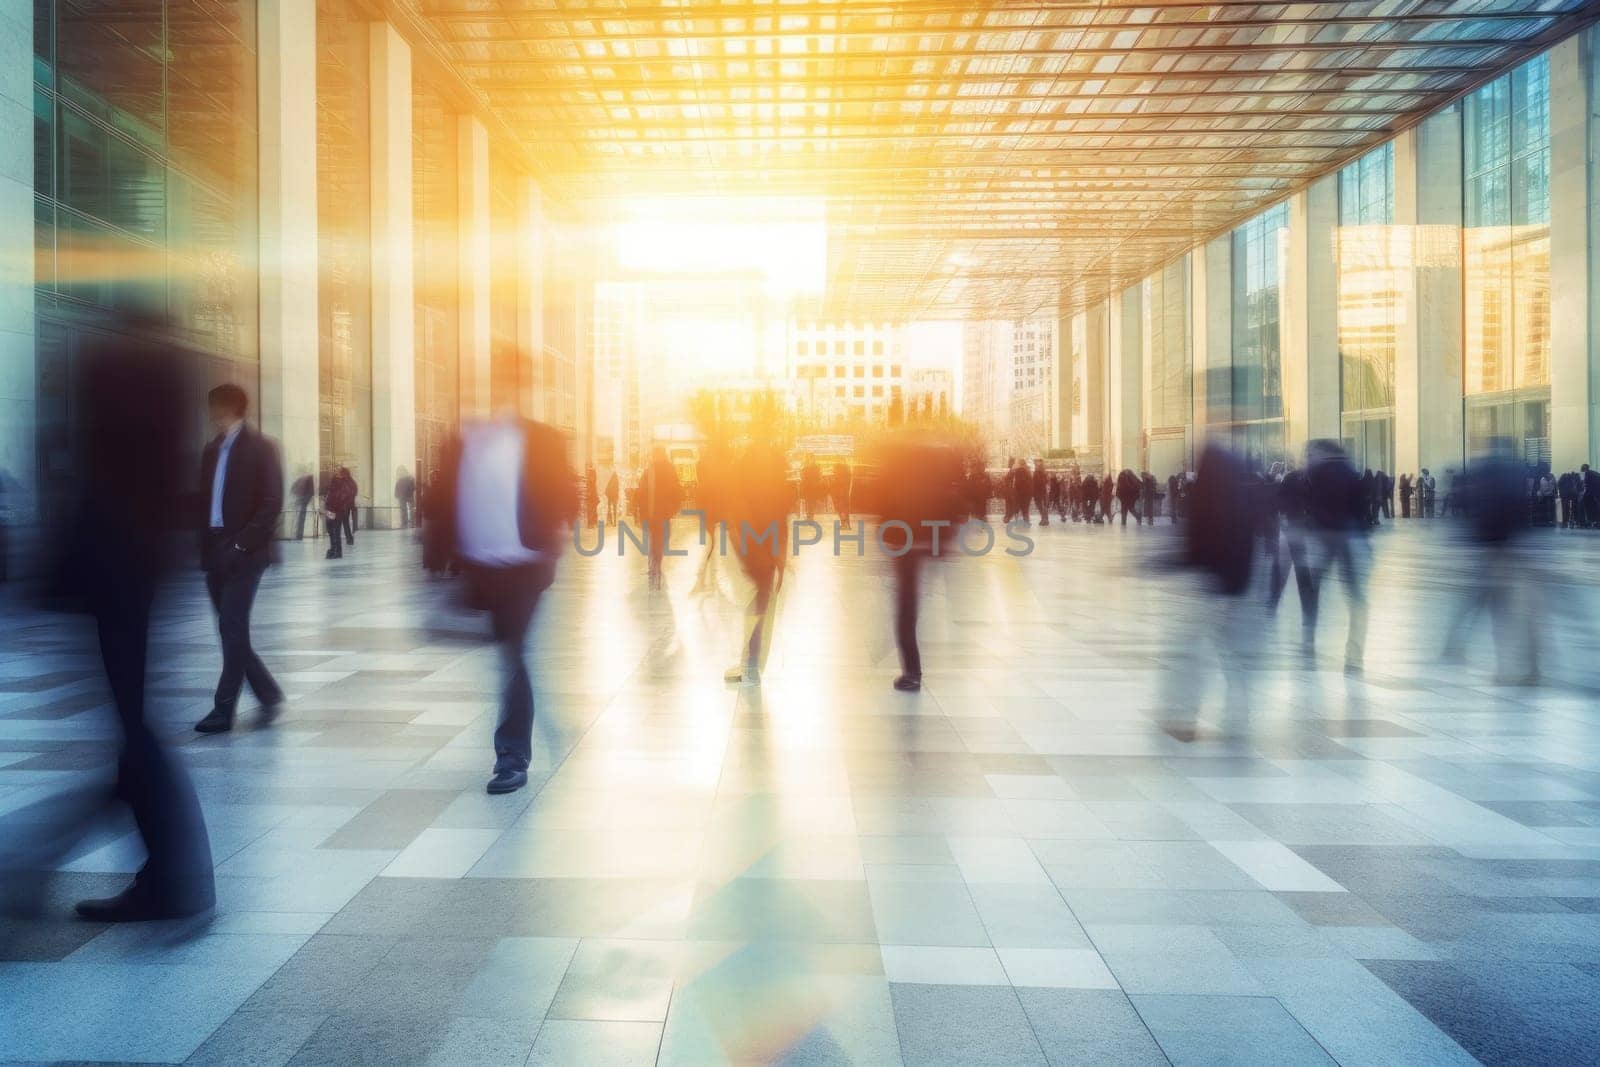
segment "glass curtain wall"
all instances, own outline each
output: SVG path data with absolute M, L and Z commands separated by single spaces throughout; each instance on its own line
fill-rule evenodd
M 320 454 L 324 477 L 342 466 L 348 467 L 359 485 L 362 504 L 370 503 L 374 486 L 371 464 L 371 397 L 369 31 L 368 20 L 351 0 L 317 0 L 317 145 L 320 356 L 319 360 Z
M 439 466 L 445 444 L 458 425 L 460 407 L 458 309 L 459 206 L 458 201 L 457 143 L 459 117 L 443 94 L 418 74 L 413 87 L 413 186 L 415 229 L 415 379 L 417 412 L 416 435 L 418 481 L 426 486 Z
M 1143 423 L 1147 428 L 1144 467 L 1160 479 L 1193 467 L 1189 428 L 1193 417 L 1190 258 L 1185 256 L 1144 280 L 1142 293 L 1144 378 L 1146 385 Z
M 1255 217 L 1233 232 L 1232 335 L 1229 404 L 1235 446 L 1257 461 L 1267 463 L 1283 458 L 1285 445 L 1283 424 L 1281 304 L 1288 232 L 1287 205 L 1280 204 Z
M 1341 429 L 1344 446 L 1356 467 L 1394 472 L 1394 383 L 1396 350 L 1400 317 L 1402 249 L 1395 227 L 1394 145 L 1389 142 L 1338 172 L 1338 228 L 1334 237 L 1337 272 L 1337 331 L 1341 380 Z
M 71 461 L 70 381 L 81 354 L 103 338 L 134 329 L 171 347 L 175 358 L 191 360 L 203 386 L 234 380 L 257 399 L 259 383 L 257 336 L 255 4 L 249 0 L 132 0 L 117 5 L 114 19 L 104 4 L 87 0 L 33 0 L 34 197 L 37 334 L 38 484 L 59 484 Z M 197 410 L 195 432 L 203 431 L 205 413 Z
M 1463 106 L 1464 180 L 1464 380 L 1467 455 L 1482 455 L 1498 440 L 1507 441 L 1525 463 L 1549 462 L 1550 356 L 1549 61 L 1543 55 L 1466 97 Z

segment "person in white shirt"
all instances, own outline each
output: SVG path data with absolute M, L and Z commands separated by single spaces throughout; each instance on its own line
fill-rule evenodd
M 274 443 L 246 425 L 247 396 L 240 387 L 227 383 L 212 390 L 208 397 L 211 417 L 217 435 L 202 454 L 202 484 L 208 492 L 208 520 L 202 543 L 202 566 L 206 573 L 206 586 L 217 614 L 224 661 L 211 712 L 195 726 L 200 733 L 216 733 L 231 730 L 242 684 L 247 681 L 261 704 L 262 723 L 270 723 L 280 712 L 284 694 L 251 645 L 250 615 L 261 578 L 270 563 L 284 496 L 282 469 Z
M 577 479 L 567 460 L 565 440 L 557 430 L 507 412 L 489 421 L 465 426 L 442 470 L 439 510 L 467 582 L 471 603 L 489 613 L 493 635 L 501 647 L 505 684 L 500 715 L 494 737 L 496 761 L 487 791 L 492 794 L 511 793 L 525 786 L 532 756 L 533 692 L 525 657 L 525 643 L 540 597 L 553 581 L 556 561 L 566 537 L 564 527 L 578 517 Z

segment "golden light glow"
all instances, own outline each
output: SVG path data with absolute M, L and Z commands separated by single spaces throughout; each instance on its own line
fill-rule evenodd
M 747 275 L 757 278 L 768 295 L 787 298 L 821 293 L 826 276 L 827 234 L 821 203 L 754 199 L 694 198 L 675 200 L 649 200 L 630 203 L 616 233 L 618 260 L 627 271 L 653 275 L 714 277 Z

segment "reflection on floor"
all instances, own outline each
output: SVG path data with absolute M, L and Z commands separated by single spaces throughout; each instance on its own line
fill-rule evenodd
M 211 923 L 105 928 L 64 918 L 72 898 L 115 888 L 139 860 L 120 825 L 86 840 L 52 890 L 60 919 L 7 923 L 0 973 L 0 1058 L 277 1063 L 702 1063 L 772 1060 L 873 1063 L 1447 1062 L 1591 1060 L 1600 986 L 1600 717 L 1587 690 L 1495 687 L 1486 634 L 1463 669 L 1437 661 L 1451 568 L 1444 537 L 1415 525 L 1378 535 L 1366 675 L 1342 672 L 1343 597 L 1330 591 L 1321 663 L 1301 660 L 1293 589 L 1279 619 L 1250 639 L 1248 707 L 1228 706 L 1218 683 L 1194 722 L 1158 705 L 1159 677 L 1196 602 L 1167 568 L 1169 530 L 1051 527 L 1032 557 L 959 560 L 934 568 L 925 594 L 925 692 L 897 694 L 882 562 L 803 555 L 785 586 L 773 661 L 761 690 L 724 687 L 738 625 L 737 584 L 691 598 L 694 559 L 672 559 L 666 594 L 647 593 L 640 559 L 568 557 L 537 634 L 539 705 L 533 787 L 510 797 L 485 796 L 496 680 L 494 651 L 473 639 L 483 623 L 444 604 L 400 533 L 365 533 L 345 560 L 325 564 L 318 545 L 296 546 L 262 588 L 257 643 L 292 695 L 278 726 L 201 739 L 186 729 L 205 709 L 219 660 L 198 584 L 176 591 L 162 618 L 153 676 L 159 713 L 201 788 L 217 864 L 220 910 Z M 0 816 L 108 769 L 112 728 L 93 658 L 66 621 L 10 612 L 0 662 Z M 1557 674 L 1591 669 L 1590 588 L 1547 603 Z M 1564 575 L 1594 574 L 1600 539 L 1549 533 L 1536 555 Z

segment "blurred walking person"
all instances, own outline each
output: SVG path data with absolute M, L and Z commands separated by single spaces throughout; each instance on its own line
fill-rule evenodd
M 1117 476 L 1114 490 L 1120 506 L 1121 516 L 1121 525 L 1125 527 L 1127 518 L 1130 512 L 1135 513 L 1136 525 L 1141 523 L 1136 509 L 1139 496 L 1142 490 L 1137 476 L 1129 468 L 1124 468 Z
M 252 647 L 250 616 L 261 578 L 275 557 L 275 540 L 283 499 L 283 475 L 275 443 L 245 423 L 248 400 L 242 388 L 226 383 L 213 389 L 208 396 L 211 422 L 218 434 L 202 452 L 201 485 L 208 498 L 208 521 L 202 543 L 202 561 L 208 593 L 217 615 L 223 662 L 212 709 L 194 728 L 201 733 L 225 732 L 233 728 L 239 692 L 246 681 L 261 704 L 261 723 L 270 724 L 281 711 L 284 693 Z
M 753 586 L 752 595 L 747 605 L 739 660 L 724 673 L 724 680 L 732 684 L 759 685 L 769 656 L 775 623 L 777 596 L 781 589 L 788 541 L 790 499 L 785 462 L 781 451 L 770 441 L 759 439 L 750 443 L 738 464 L 727 499 L 727 518 L 730 540 L 734 545 L 742 570 Z
M 178 759 L 160 743 L 146 719 L 147 641 L 152 604 L 172 561 L 171 535 L 187 462 L 181 427 L 193 424 L 179 354 L 135 342 L 118 342 L 88 353 L 81 365 L 77 409 L 84 431 L 81 494 L 72 528 L 66 533 L 58 587 L 94 616 L 102 661 L 123 735 L 117 774 L 117 796 L 129 806 L 147 857 L 128 888 L 114 897 L 77 903 L 77 912 L 88 920 L 111 922 L 180 918 L 209 911 L 216 903 L 211 852 L 198 798 Z M 236 434 L 232 458 L 242 467 L 253 461 L 267 463 L 258 449 L 239 448 Z M 283 492 L 278 481 L 273 521 Z M 237 410 L 229 393 L 227 410 Z
M 640 502 L 640 516 L 646 528 L 648 563 L 648 588 L 656 590 L 663 588 L 663 558 L 670 534 L 671 521 L 679 512 L 682 502 L 682 489 L 673 466 L 661 446 L 654 446 L 650 459 L 641 475 L 637 491 Z
M 346 541 L 353 545 L 353 533 L 350 528 L 350 516 L 356 505 L 357 485 L 348 468 L 340 466 L 326 481 L 324 489 L 324 517 L 330 540 L 330 547 L 325 555 L 327 559 L 342 558 Z
M 1048 475 L 1042 458 L 1035 458 L 1031 479 L 1031 491 L 1034 504 L 1040 518 L 1040 526 L 1049 526 L 1049 514 L 1047 494 Z
M 416 481 L 404 466 L 397 468 L 397 476 L 394 493 L 399 513 L 399 527 L 403 529 L 410 528 L 416 524 L 415 510 L 416 488 Z
M 922 685 L 922 660 L 917 635 L 923 567 L 929 559 L 953 554 L 961 516 L 959 456 L 954 447 L 930 435 L 907 436 L 888 444 L 879 466 L 879 507 L 883 524 L 901 524 L 879 536 L 892 558 L 895 580 L 894 634 L 902 668 L 892 685 L 899 692 L 918 692 Z M 1047 523 L 1047 515 L 1040 503 L 1041 523 Z M 1034 470 L 1042 472 L 1042 462 Z
M 295 506 L 295 530 L 294 539 L 298 541 L 304 539 L 306 521 L 310 501 L 315 494 L 314 480 L 308 470 L 304 470 L 291 486 L 291 493 Z
M 1442 652 L 1445 660 L 1464 663 L 1467 640 L 1480 613 L 1489 615 L 1496 649 L 1498 683 L 1529 686 L 1539 681 L 1539 607 L 1530 601 L 1535 592 L 1519 548 L 1530 525 L 1522 471 L 1514 457 L 1512 441 L 1502 438 L 1493 441 L 1490 453 L 1474 461 L 1456 483 L 1468 521 L 1465 530 L 1470 558 L 1464 571 L 1469 587 L 1450 619 Z M 1526 625 L 1520 662 L 1517 635 L 1518 621 Z
M 620 484 L 616 468 L 613 466 L 606 483 L 605 494 L 607 509 L 607 521 L 614 525 L 618 522 L 618 509 L 620 493 Z
M 851 523 L 851 497 L 853 485 L 853 474 L 849 460 L 842 459 L 835 463 L 831 476 L 831 490 L 834 507 L 843 528 L 848 529 Z
M 1270 489 L 1271 497 L 1268 506 L 1276 515 L 1276 523 L 1263 524 L 1268 530 L 1268 550 L 1271 566 L 1268 600 L 1269 612 L 1275 614 L 1292 570 L 1295 577 L 1302 613 L 1302 651 L 1308 659 L 1314 655 L 1314 640 L 1317 610 L 1317 577 L 1311 565 L 1307 541 L 1309 494 L 1307 477 L 1303 471 L 1290 467 Z
M 500 649 L 504 686 L 494 740 L 495 762 L 487 793 L 508 794 L 526 786 L 532 755 L 534 696 L 526 661 L 526 642 L 540 599 L 552 583 L 566 536 L 563 530 L 579 518 L 577 475 L 569 465 L 565 440 L 556 428 L 524 418 L 512 407 L 483 422 L 468 425 L 446 451 L 438 507 L 444 535 L 464 570 L 468 605 L 489 613 L 492 634 Z
M 1244 595 L 1250 588 L 1259 520 L 1260 492 L 1241 458 L 1219 445 L 1211 444 L 1202 453 L 1188 500 L 1190 508 L 1186 516 L 1184 562 L 1193 577 L 1194 596 L 1173 599 L 1175 625 L 1171 663 L 1162 678 L 1161 709 L 1191 720 L 1199 710 L 1207 685 L 1207 673 L 1201 659 L 1208 644 L 1214 650 L 1226 687 L 1225 709 L 1236 714 L 1248 708 L 1247 674 L 1242 661 L 1251 649 L 1252 599 Z
M 1346 593 L 1349 621 L 1346 648 L 1346 672 L 1362 672 L 1367 616 L 1365 591 L 1366 533 L 1372 522 L 1371 485 L 1359 475 L 1340 446 L 1332 440 L 1318 439 L 1307 444 L 1307 517 L 1316 554 L 1315 583 L 1318 589 L 1313 602 L 1321 609 L 1323 583 L 1336 567 Z M 1306 636 L 1306 655 L 1314 655 L 1315 621 L 1313 617 Z

